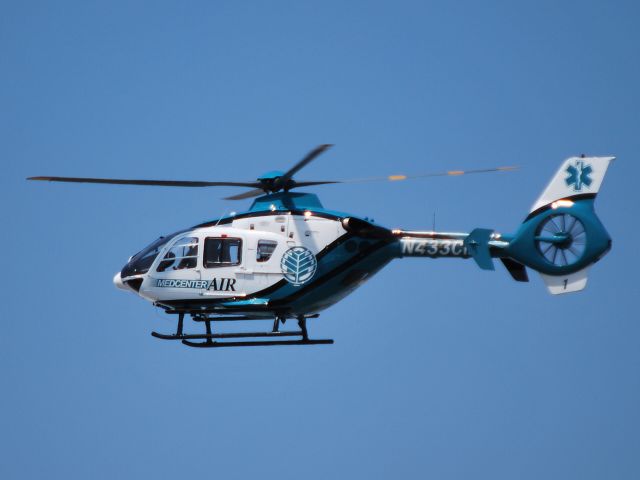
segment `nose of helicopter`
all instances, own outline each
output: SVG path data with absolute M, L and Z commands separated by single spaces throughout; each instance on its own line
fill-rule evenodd
M 120 272 L 117 272 L 113 278 L 113 282 L 116 287 L 123 290 L 127 290 L 127 288 L 122 281 Z

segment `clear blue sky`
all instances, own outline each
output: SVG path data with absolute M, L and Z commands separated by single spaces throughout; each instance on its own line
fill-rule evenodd
M 587 1 L 483 2 L 328 1 L 253 2 L 219 1 L 163 2 L 2 2 L 0 21 L 0 200 L 4 242 L 0 346 L 0 477 L 4 479 L 51 478 L 235 478 L 324 479 L 328 478 L 637 479 L 640 475 L 640 323 L 638 312 L 638 196 L 640 136 L 640 39 L 638 2 Z M 333 346 L 201 351 L 152 339 L 150 330 L 171 331 L 172 322 L 141 299 L 114 288 L 110 280 L 130 256 L 156 237 L 242 207 L 220 199 L 236 190 L 199 190 L 27 183 L 25 176 L 54 175 L 176 179 L 250 180 L 267 170 L 287 167 L 315 145 L 327 142 L 337 146 L 303 171 L 299 179 L 341 178 L 518 164 L 520 172 L 380 185 L 328 186 L 316 188 L 326 207 L 371 216 L 387 227 L 429 228 L 435 210 L 438 229 L 459 230 L 490 226 L 506 233 L 516 228 L 562 159 L 575 154 L 616 154 L 596 207 L 615 242 L 612 252 L 593 268 L 587 291 L 566 297 L 550 297 L 536 274 L 529 285 L 514 283 L 500 264 L 495 272 L 480 271 L 471 261 L 406 259 L 397 261 L 309 326 L 314 336 L 336 338 Z

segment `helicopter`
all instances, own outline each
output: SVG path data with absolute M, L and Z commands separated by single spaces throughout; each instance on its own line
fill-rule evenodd
M 392 260 L 407 257 L 472 259 L 482 270 L 495 270 L 494 259 L 499 259 L 514 280 L 528 282 L 527 267 L 539 273 L 549 292 L 554 295 L 580 291 L 586 287 L 589 269 L 611 249 L 612 240 L 594 212 L 594 202 L 608 168 L 615 156 L 572 157 L 564 160 L 515 233 L 507 234 L 484 228 L 476 228 L 469 232 L 412 231 L 386 228 L 367 218 L 324 208 L 316 194 L 291 191 L 303 187 L 346 182 L 342 181 L 296 181 L 294 175 L 332 146 L 324 143 L 314 149 L 287 171 L 271 171 L 250 182 L 222 182 L 61 177 L 29 177 L 28 180 L 81 183 L 183 187 L 229 186 L 251 188 L 245 192 L 226 198 L 230 200 L 255 199 L 247 211 L 227 215 L 159 238 L 131 257 L 113 279 L 114 286 L 138 295 L 178 319 L 175 333 L 150 333 L 158 339 L 179 341 L 192 348 L 332 344 L 333 339 L 314 339 L 309 337 L 306 320 L 318 318 L 321 312 L 340 301 L 372 277 Z M 271 328 L 265 331 L 217 332 L 212 327 L 219 322 L 255 321 L 272 321 Z M 500 167 L 488 169 L 424 174 L 413 177 L 456 175 L 512 170 L 516 167 Z M 204 324 L 205 333 L 184 333 L 185 316 L 197 324 Z M 369 180 L 404 180 L 412 176 L 393 175 Z M 289 319 L 297 320 L 298 330 L 285 330 L 284 326 Z

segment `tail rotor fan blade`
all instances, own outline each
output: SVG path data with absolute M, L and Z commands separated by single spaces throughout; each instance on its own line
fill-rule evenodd
M 584 236 L 586 232 L 583 223 L 576 217 L 568 213 L 553 214 L 546 218 L 538 228 L 537 233 L 541 238 L 536 241 L 538 250 L 548 262 L 557 267 L 567 266 L 572 265 L 580 259 L 586 250 L 585 238 Z M 557 236 L 563 236 L 557 240 L 552 239 Z M 553 237 L 548 239 L 544 237 Z

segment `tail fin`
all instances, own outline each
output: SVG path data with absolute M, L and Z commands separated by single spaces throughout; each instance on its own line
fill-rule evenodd
M 531 208 L 530 215 L 542 208 L 547 208 L 556 201 L 565 199 L 586 198 L 594 198 L 598 192 L 610 163 L 616 157 L 571 157 L 564 162 L 541 195 Z
M 565 160 L 554 177 L 532 207 L 528 216 L 506 248 L 506 252 L 512 259 L 538 271 L 550 292 L 556 294 L 575 292 L 585 288 L 589 267 L 607 253 L 611 246 L 611 240 L 594 211 L 593 202 L 600 188 L 608 167 L 614 157 L 573 157 Z

